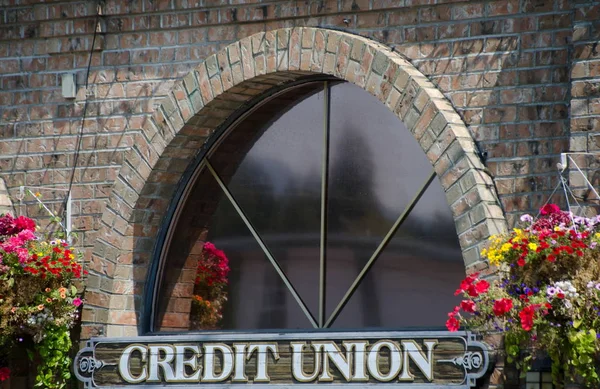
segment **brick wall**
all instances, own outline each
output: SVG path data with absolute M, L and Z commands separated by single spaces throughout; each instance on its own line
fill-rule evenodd
M 600 38 L 600 2 L 590 2 L 576 1 L 574 5 L 573 57 L 571 71 L 571 116 L 570 151 L 581 153 L 592 153 L 588 155 L 572 155 L 573 160 L 568 160 L 570 171 L 570 184 L 578 190 L 574 191 L 580 202 L 594 206 L 589 209 L 590 214 L 596 214 L 598 207 L 598 198 L 590 188 L 581 173 L 577 170 L 577 166 L 581 168 L 589 182 L 598 190 L 600 182 L 600 52 L 598 45 Z
M 173 81 L 185 75 L 201 61 L 227 44 L 256 32 L 294 26 L 317 26 L 347 30 L 380 41 L 406 56 L 448 96 L 489 158 L 487 165 L 493 175 L 510 221 L 513 215 L 539 206 L 556 183 L 556 154 L 569 148 L 568 125 L 570 49 L 574 18 L 581 18 L 587 2 L 562 0 L 434 1 L 425 0 L 299 1 L 147 1 L 131 2 L 108 0 L 102 8 L 100 23 L 103 33 L 98 35 L 93 53 L 87 113 L 74 180 L 75 224 L 85 246 L 92 246 L 106 197 L 121 165 L 123 151 L 131 147 L 134 136 L 154 108 L 158 98 L 171 89 Z M 18 185 L 65 185 L 71 177 L 83 106 L 85 77 L 97 11 L 93 1 L 52 2 L 16 1 L 2 1 L 0 35 L 0 167 L 12 194 Z M 75 101 L 62 98 L 60 88 L 61 73 L 74 72 L 78 83 L 78 97 Z M 43 217 L 32 201 L 26 213 Z
M 543 204 L 557 183 L 556 165 L 559 153 L 570 150 L 597 150 L 598 121 L 597 54 L 599 5 L 592 1 L 556 0 L 496 0 L 474 1 L 429 0 L 279 1 L 206 0 L 104 1 L 99 18 L 95 1 L 48 2 L 0 0 L 0 174 L 14 200 L 20 185 L 66 187 L 73 176 L 73 221 L 91 269 L 84 320 L 93 323 L 113 323 L 114 334 L 131 334 L 117 325 L 136 323 L 135 295 L 139 296 L 146 273 L 153 242 L 161 222 L 160 213 L 124 211 L 141 191 L 144 195 L 132 206 L 149 210 L 165 208 L 184 167 L 169 165 L 173 156 L 197 150 L 210 132 L 206 122 L 197 121 L 186 144 L 160 145 L 164 159 L 152 153 L 153 128 L 173 111 L 186 118 L 184 111 L 206 97 L 216 87 L 199 80 L 176 83 L 204 61 L 209 76 L 220 72 L 221 57 L 211 57 L 232 43 L 258 32 L 290 27 L 314 26 L 343 30 L 375 40 L 405 57 L 443 92 L 468 127 L 468 131 L 486 157 L 485 168 L 493 179 L 509 224 L 521 213 Z M 468 232 L 482 217 L 463 217 L 462 244 L 473 245 L 487 233 Z M 76 99 L 64 99 L 61 94 L 61 74 L 74 72 L 78 86 Z M 42 222 L 48 219 L 31 199 L 25 199 L 22 211 Z M 172 90 L 175 96 L 194 90 L 189 105 L 178 105 L 179 99 L 165 101 L 161 112 L 154 112 Z M 473 207 L 473 201 L 458 194 L 452 208 L 459 216 Z M 56 213 L 62 208 L 62 192 L 48 192 L 43 198 Z M 233 84 L 247 69 L 233 63 L 228 76 Z M 84 90 L 90 50 L 92 54 L 88 91 Z M 85 336 L 107 330 L 105 326 L 89 327 Z M 108 227 L 121 234 L 98 240 Z M 100 30 L 92 47 L 96 20 Z M 172 131 L 170 123 L 154 131 Z M 593 170 L 595 161 L 587 161 L 585 167 Z M 86 121 L 81 122 L 87 96 Z M 152 180 L 144 181 L 153 166 Z M 146 238 L 134 244 L 133 236 Z M 73 152 L 81 142 L 81 154 Z M 235 110 L 230 107 L 214 115 Z M 160 184 L 171 184 L 167 191 Z

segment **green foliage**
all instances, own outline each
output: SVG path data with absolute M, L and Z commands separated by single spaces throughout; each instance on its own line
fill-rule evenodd
M 35 349 L 41 358 L 36 377 L 36 387 L 52 389 L 61 389 L 65 387 L 71 377 L 70 368 L 71 360 L 68 355 L 72 345 L 70 337 L 70 332 L 68 326 L 48 326 L 44 337 L 40 342 L 36 344 Z

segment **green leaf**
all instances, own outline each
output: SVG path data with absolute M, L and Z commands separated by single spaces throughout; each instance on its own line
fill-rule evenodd
M 577 321 L 573 321 L 573 327 L 576 329 L 580 327 L 582 323 L 582 321 L 580 320 L 575 320 Z

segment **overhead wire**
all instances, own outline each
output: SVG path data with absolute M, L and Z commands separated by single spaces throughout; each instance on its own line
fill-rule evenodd
M 85 84 L 84 88 L 85 92 L 81 123 L 77 138 L 77 143 L 73 159 L 73 165 L 66 196 L 63 202 L 63 209 L 66 209 L 67 201 L 71 195 L 78 162 L 82 146 L 83 134 L 88 106 L 89 99 L 88 98 L 89 78 L 93 56 L 94 48 L 98 33 L 98 27 L 101 13 L 100 10 L 100 3 L 97 2 L 95 22 L 94 23 L 94 30 L 85 77 Z

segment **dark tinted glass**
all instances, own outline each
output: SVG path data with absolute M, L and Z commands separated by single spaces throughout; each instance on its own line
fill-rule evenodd
M 167 261 L 160 300 L 157 325 L 159 330 L 252 329 L 287 328 L 291 329 L 311 327 L 310 323 L 227 198 L 223 197 L 213 178 L 204 170 L 188 199 L 175 233 Z M 208 252 L 201 250 L 205 242 L 210 242 L 227 257 L 229 270 L 226 275 L 227 283 L 221 290 L 217 284 L 209 285 L 194 281 L 206 271 L 198 267 L 198 262 L 206 259 Z M 215 315 L 223 318 L 215 320 Z M 203 198 L 211 200 L 198 201 Z
M 321 184 L 321 169 L 324 145 L 322 141 L 323 135 L 324 102 L 323 83 L 316 83 L 291 90 L 262 106 L 243 121 L 225 141 L 210 159 L 217 171 L 227 179 L 230 191 L 276 259 L 281 265 L 296 289 L 313 314 L 317 315 L 319 256 Z M 231 169 L 230 153 L 222 150 L 243 150 L 247 148 L 235 171 Z M 238 146 L 235 134 L 251 134 L 254 130 L 257 134 L 249 147 Z
M 389 109 L 368 93 L 353 84 L 345 83 L 331 87 L 330 131 L 331 147 L 329 168 L 327 270 L 327 312 L 332 311 L 397 218 L 409 203 L 430 173 L 432 168 L 421 148 L 403 124 Z
M 290 89 L 258 106 L 232 127 L 211 152 L 209 161 L 315 318 L 319 307 L 319 264 L 321 183 L 325 105 L 322 81 Z M 312 328 L 311 324 L 239 215 L 207 169 L 203 168 L 183 204 L 166 257 L 156 316 L 155 330 L 248 329 L 281 329 Z M 326 267 L 326 313 L 330 315 L 383 238 L 431 173 L 431 166 L 418 144 L 397 117 L 375 98 L 354 85 L 337 83 L 330 87 L 329 117 L 330 137 L 328 180 Z M 391 241 L 334 323 L 335 328 L 443 326 L 447 311 L 457 302 L 452 293 L 465 273 L 451 213 L 440 185 L 436 179 Z M 219 266 L 222 255 L 228 258 L 228 269 Z M 203 246 L 211 241 L 219 252 Z
M 351 328 L 374 327 L 401 328 L 422 326 L 429 327 L 441 327 L 447 319 L 447 312 L 460 301 L 453 293 L 465 275 L 463 259 L 455 231 L 453 218 L 442 189 L 437 179 L 435 179 L 408 218 L 399 229 L 347 304 L 334 324 L 333 328 Z

